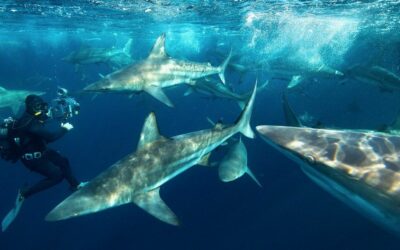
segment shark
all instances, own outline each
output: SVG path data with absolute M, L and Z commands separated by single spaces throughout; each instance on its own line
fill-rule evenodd
M 146 92 L 169 107 L 173 107 L 172 103 L 162 90 L 164 88 L 186 83 L 193 86 L 196 82 L 195 80 L 209 75 L 218 74 L 224 84 L 225 82 L 224 73 L 230 58 L 231 53 L 226 59 L 221 66 L 214 67 L 209 63 L 201 63 L 174 59 L 167 54 L 165 48 L 165 40 L 166 38 L 165 33 L 158 37 L 148 57 L 140 61 L 131 64 L 122 69 L 111 73 L 105 76 L 97 82 L 91 84 L 84 88 L 83 92 L 116 92 L 133 94 L 134 93 Z
M 255 128 L 265 141 L 299 164 L 304 173 L 318 185 L 368 218 L 387 229 L 399 235 L 400 231 L 400 137 L 372 131 L 321 129 L 302 127 L 260 125 Z
M 233 92 L 230 87 L 218 80 L 214 78 L 208 77 L 198 79 L 194 85 L 190 85 L 190 87 L 184 94 L 184 96 L 188 96 L 194 92 L 196 92 L 210 96 L 210 97 L 219 98 L 237 101 L 237 102 L 241 109 L 243 109 L 247 101 L 251 95 L 251 91 L 246 93 L 241 94 Z M 257 88 L 257 92 L 262 90 L 265 89 L 269 82 L 268 81 Z
M 2 87 L 0 87 L 0 108 L 10 108 L 15 116 L 15 114 L 17 114 L 20 108 L 24 103 L 26 96 L 30 95 L 31 94 L 39 95 L 40 96 L 45 94 L 45 92 L 38 91 L 22 90 L 9 90 Z
M 143 126 L 136 152 L 129 154 L 111 166 L 84 186 L 68 197 L 47 214 L 46 221 L 56 221 L 93 213 L 129 203 L 133 203 L 160 220 L 172 225 L 180 225 L 177 217 L 165 203 L 160 196 L 159 192 L 162 185 L 196 164 L 208 165 L 208 159 L 211 152 L 231 137 L 239 132 L 250 138 L 255 137 L 250 125 L 250 121 L 256 90 L 255 86 L 253 93 L 246 106 L 234 125 L 216 126 L 214 128 L 197 131 L 168 138 L 160 135 L 157 124 L 155 114 L 151 113 L 146 119 Z
M 387 90 L 391 91 L 396 90 L 396 91 L 400 90 L 400 76 L 389 70 L 383 67 L 377 65 L 367 66 L 358 64 L 350 67 L 345 71 L 345 75 L 347 78 L 352 78 L 361 82 L 374 85 L 379 87 L 383 90 Z
M 246 173 L 255 181 L 258 186 L 262 187 L 262 186 L 248 166 L 247 161 L 247 150 L 240 136 L 239 141 L 232 144 L 228 151 L 221 161 L 219 165 L 218 171 L 220 180 L 224 182 L 230 182 L 236 180 L 242 176 Z
M 80 65 L 91 64 L 98 64 L 103 63 L 108 64 L 111 66 L 121 67 L 130 64 L 132 60 L 130 52 L 132 43 L 132 39 L 129 39 L 126 43 L 122 49 L 113 47 L 111 48 L 82 47 L 78 50 L 72 52 L 62 59 L 62 60 L 70 63 L 76 65 L 76 71 Z
M 289 89 L 293 88 L 297 86 L 307 79 L 312 78 L 327 78 L 340 77 L 344 75 L 342 72 L 327 65 L 323 63 L 315 64 L 304 62 L 305 63 L 298 62 L 292 59 L 287 60 L 279 59 L 272 60 L 267 64 L 266 71 L 270 73 L 274 78 L 279 77 L 291 79 L 287 87 Z

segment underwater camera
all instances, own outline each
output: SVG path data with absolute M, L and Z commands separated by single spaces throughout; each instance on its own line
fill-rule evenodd
M 68 95 L 68 90 L 64 88 L 58 87 L 57 92 L 57 98 L 54 99 L 51 104 L 51 108 L 49 110 L 49 114 L 48 116 L 54 119 L 63 121 L 64 122 L 75 115 L 78 115 L 80 110 L 80 104 L 72 97 Z

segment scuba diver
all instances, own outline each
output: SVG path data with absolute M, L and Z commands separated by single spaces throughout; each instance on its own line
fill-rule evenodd
M 69 183 L 71 190 L 77 190 L 86 183 L 79 183 L 72 173 L 68 159 L 64 157 L 54 150 L 47 147 L 47 144 L 56 141 L 70 131 L 74 127 L 66 120 L 79 112 L 79 104 L 72 98 L 68 96 L 68 92 L 65 89 L 59 88 L 57 93 L 59 97 L 52 102 L 56 105 L 51 107 L 40 97 L 36 95 L 30 95 L 25 98 L 25 112 L 19 119 L 15 120 L 9 118 L 5 120 L 2 135 L 7 128 L 8 147 L 8 151 L 3 150 L 3 156 L 8 156 L 8 160 L 15 162 L 19 159 L 26 168 L 45 177 L 34 185 L 20 189 L 17 198 L 15 206 L 7 215 L 2 222 L 2 231 L 5 231 L 17 215 L 25 199 L 37 193 L 45 190 L 58 184 L 64 179 Z

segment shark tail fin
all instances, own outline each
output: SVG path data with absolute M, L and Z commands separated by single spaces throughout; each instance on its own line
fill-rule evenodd
M 254 138 L 255 135 L 250 126 L 250 121 L 254 102 L 256 93 L 257 91 L 257 80 L 256 82 L 253 91 L 253 92 L 249 100 L 243 110 L 236 123 L 236 126 L 238 130 L 239 131 L 245 136 L 249 138 Z
M 123 53 L 130 57 L 131 56 L 130 52 L 132 43 L 132 38 L 130 38 L 125 45 L 123 49 Z
M 226 84 L 225 77 L 225 71 L 228 64 L 232 56 L 232 50 L 231 50 L 228 56 L 220 67 L 220 69 L 219 76 L 223 84 Z

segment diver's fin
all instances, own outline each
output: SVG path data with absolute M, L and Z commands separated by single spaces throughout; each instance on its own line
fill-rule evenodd
M 4 232 L 10 225 L 14 220 L 18 214 L 24 201 L 24 200 L 20 193 L 19 192 L 15 203 L 15 207 L 8 212 L 8 213 L 5 217 L 2 222 L 2 232 Z
M 166 96 L 161 87 L 153 86 L 151 86 L 144 89 L 144 91 L 145 91 L 151 95 L 158 100 L 162 102 L 168 106 L 170 107 L 174 107 L 174 106 L 167 96 Z
M 171 210 L 164 202 L 161 198 L 159 194 L 159 188 L 154 189 L 148 192 L 137 195 L 133 197 L 133 202 L 147 212 L 162 221 L 172 225 L 179 225 L 179 221 L 175 214 Z
M 146 119 L 143 125 L 142 132 L 141 131 L 139 142 L 137 147 L 138 149 L 144 146 L 145 144 L 153 142 L 163 137 L 160 136 L 158 126 L 157 124 L 156 117 L 154 112 L 151 112 Z

